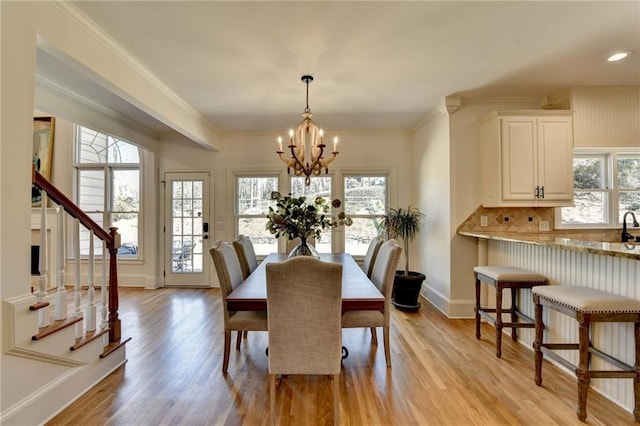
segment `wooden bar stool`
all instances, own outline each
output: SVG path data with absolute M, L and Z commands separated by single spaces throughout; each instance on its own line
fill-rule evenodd
M 578 403 L 577 416 L 579 420 L 584 422 L 587 416 L 586 409 L 587 395 L 591 378 L 628 378 L 634 380 L 634 420 L 640 423 L 640 301 L 587 287 L 575 286 L 547 286 L 532 288 L 533 298 L 535 306 L 535 340 L 533 345 L 535 353 L 535 382 L 539 387 L 542 382 L 542 363 L 544 354 L 569 369 L 574 371 L 578 382 Z M 634 322 L 635 358 L 633 367 L 593 347 L 590 340 L 591 325 L 596 322 Z M 579 325 L 579 343 L 543 343 L 544 325 L 542 321 L 544 305 L 576 319 Z M 590 362 L 592 353 L 618 368 L 618 370 L 590 370 Z M 579 363 L 577 367 L 551 350 L 575 350 L 579 350 Z
M 496 326 L 496 357 L 501 358 L 502 329 L 509 326 L 512 330 L 512 340 L 517 342 L 517 328 L 534 328 L 535 324 L 532 318 L 528 317 L 518 310 L 517 303 L 517 293 L 519 289 L 528 288 L 547 284 L 547 279 L 543 276 L 521 268 L 494 266 L 476 266 L 474 270 L 475 282 L 475 302 L 476 338 L 481 339 L 481 316 Z M 496 309 L 480 307 L 481 282 L 494 286 L 496 290 Z M 503 289 L 511 289 L 511 307 L 506 310 L 502 308 L 502 293 Z M 502 313 L 511 313 L 511 322 L 503 322 Z M 495 317 L 490 315 L 495 312 Z

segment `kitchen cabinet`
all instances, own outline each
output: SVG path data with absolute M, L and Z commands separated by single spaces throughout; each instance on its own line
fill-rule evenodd
M 494 112 L 481 121 L 481 150 L 483 185 L 483 207 L 539 207 L 570 206 L 573 202 L 573 170 L 572 165 L 573 131 L 571 111 L 561 110 L 506 110 Z

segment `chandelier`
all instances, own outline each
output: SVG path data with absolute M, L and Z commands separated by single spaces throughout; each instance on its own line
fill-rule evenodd
M 277 152 L 280 158 L 287 166 L 287 172 L 291 173 L 292 168 L 295 176 L 305 176 L 305 185 L 309 187 L 312 174 L 316 176 L 320 175 L 323 169 L 328 173 L 328 165 L 334 160 L 338 153 L 337 148 L 338 137 L 334 137 L 332 156 L 330 159 L 324 159 L 323 155 L 325 148 L 323 130 L 311 119 L 312 114 L 309 108 L 309 83 L 313 81 L 313 77 L 309 75 L 305 75 L 300 78 L 306 85 L 306 107 L 302 115 L 303 119 L 298 125 L 295 130 L 289 129 L 289 143 L 288 147 L 291 153 L 291 158 L 287 159 L 283 158 L 284 150 L 283 152 L 282 137 L 278 137 L 279 148 Z

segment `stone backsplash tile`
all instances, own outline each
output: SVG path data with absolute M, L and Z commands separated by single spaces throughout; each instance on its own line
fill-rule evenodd
M 620 229 L 596 229 L 582 230 L 578 229 L 568 230 L 554 230 L 554 208 L 533 208 L 529 207 L 515 208 L 485 208 L 480 206 L 458 227 L 458 231 L 479 232 L 543 233 L 547 233 L 568 238 L 607 242 L 618 242 L 620 238 Z M 549 231 L 539 231 L 540 220 L 549 222 Z M 487 216 L 487 226 L 481 226 L 481 220 L 483 216 Z
M 479 207 L 458 229 L 462 231 L 513 232 L 539 232 L 539 223 L 542 221 L 548 221 L 550 229 L 553 229 L 554 219 L 554 212 L 553 208 L 530 208 L 526 207 L 518 208 L 489 208 Z M 487 216 L 487 226 L 481 226 L 481 216 Z

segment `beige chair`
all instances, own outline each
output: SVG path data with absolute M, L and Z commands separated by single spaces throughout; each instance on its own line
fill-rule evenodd
M 375 236 L 371 241 L 365 256 L 363 264 L 363 269 L 366 274 L 370 278 L 378 251 L 384 240 L 381 236 Z
M 349 328 L 370 327 L 372 335 L 372 343 L 377 344 L 376 327 L 383 327 L 383 333 L 386 363 L 388 367 L 391 367 L 389 332 L 390 324 L 391 297 L 396 269 L 402 249 L 395 239 L 391 239 L 381 245 L 375 260 L 371 277 L 371 280 L 385 297 L 384 312 L 376 311 L 348 311 L 343 314 L 342 319 L 342 328 Z
M 242 272 L 243 279 L 246 279 L 250 273 L 254 271 L 258 265 L 257 257 L 256 256 L 253 245 L 249 237 L 242 235 L 238 235 L 232 243 L 234 248 L 236 251 Z
M 271 377 L 270 389 L 271 423 L 275 425 L 276 413 L 276 375 L 300 374 L 305 375 L 333 375 L 333 401 L 334 425 L 338 425 L 339 401 L 339 376 L 341 368 L 341 317 L 342 265 L 318 260 L 309 256 L 298 256 L 283 262 L 266 264 L 269 347 L 268 358 L 268 366 Z
M 239 349 L 242 336 L 242 331 L 267 331 L 267 317 L 265 311 L 245 311 L 229 312 L 226 307 L 225 298 L 239 285 L 243 282 L 240 266 L 236 253 L 233 247 L 230 243 L 222 241 L 216 241 L 210 249 L 210 253 L 214 263 L 220 284 L 221 294 L 223 299 L 224 325 L 225 334 L 224 341 L 224 352 L 222 370 L 223 374 L 227 372 L 230 350 L 231 332 L 237 329 L 238 333 L 236 348 Z

